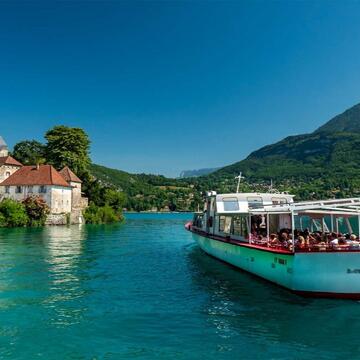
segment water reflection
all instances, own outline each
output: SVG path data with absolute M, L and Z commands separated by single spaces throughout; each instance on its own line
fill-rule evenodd
M 294 350 L 304 352 L 310 356 L 314 348 L 320 349 L 325 358 L 333 358 L 337 351 L 346 352 L 350 355 L 359 350 L 360 346 L 354 345 L 344 350 L 343 343 L 349 343 L 349 337 L 353 337 L 353 344 L 357 343 L 357 335 L 360 331 L 360 322 L 353 319 L 360 319 L 360 303 L 355 301 L 316 299 L 310 299 L 302 298 L 272 284 L 230 267 L 210 257 L 195 246 L 189 250 L 188 257 L 190 270 L 194 284 L 208 295 L 202 308 L 207 317 L 207 322 L 215 329 L 218 336 L 220 345 L 231 344 L 236 339 L 238 343 L 253 341 L 276 351 L 275 344 L 281 344 Z
M 85 228 L 82 226 L 61 227 L 53 226 L 44 229 L 44 236 L 48 239 L 47 246 L 48 252 L 45 261 L 48 266 L 49 288 L 49 295 L 43 302 L 44 306 L 53 310 L 53 314 L 50 321 L 57 326 L 66 326 L 81 322 L 86 308 L 81 300 L 87 295 L 86 283 L 82 267 L 82 254 L 84 245 L 84 241 L 86 237 Z

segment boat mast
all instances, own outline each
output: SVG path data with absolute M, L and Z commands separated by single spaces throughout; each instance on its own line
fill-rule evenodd
M 242 171 L 241 173 L 240 171 L 239 176 L 235 177 L 235 179 L 238 179 L 237 188 L 236 193 L 239 193 L 239 190 L 241 179 L 245 179 L 244 178 L 242 175 Z

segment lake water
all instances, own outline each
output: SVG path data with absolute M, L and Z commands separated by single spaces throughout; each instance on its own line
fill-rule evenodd
M 40 229 L 0 229 L 0 359 L 272 359 L 360 359 L 360 303 L 355 301 L 304 299 L 276 286 L 234 269 L 203 254 L 194 243 L 192 235 L 183 229 L 184 223 L 192 214 L 129 214 L 124 225 L 55 227 Z

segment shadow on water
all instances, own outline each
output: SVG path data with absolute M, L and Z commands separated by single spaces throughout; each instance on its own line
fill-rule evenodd
M 188 247 L 188 264 L 193 282 L 199 289 L 207 294 L 207 299 L 203 304 L 202 311 L 207 315 L 209 324 L 217 328 L 219 336 L 226 338 L 236 337 L 241 344 L 244 338 L 260 345 L 276 358 L 314 358 L 313 351 L 317 351 L 317 357 L 329 359 L 338 358 L 340 354 L 346 358 L 360 358 L 360 345 L 357 339 L 360 332 L 360 303 L 356 301 L 324 299 L 313 299 L 300 297 L 284 289 L 250 274 L 234 268 L 207 255 L 197 245 Z M 278 353 L 288 348 L 294 357 Z

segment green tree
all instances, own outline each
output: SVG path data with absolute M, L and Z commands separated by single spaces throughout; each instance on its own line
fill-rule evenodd
M 89 177 L 89 172 L 90 160 L 89 153 L 90 141 L 85 131 L 80 128 L 74 128 L 61 125 L 62 126 L 57 126 L 46 132 L 45 137 L 47 141 L 46 150 L 46 158 L 48 163 L 52 164 L 55 168 L 60 169 L 65 166 L 69 166 L 84 182 L 84 177 Z
M 101 206 L 97 206 L 93 203 L 91 203 L 89 207 L 85 210 L 84 215 L 84 216 L 86 223 L 99 224 L 112 223 L 121 221 L 123 218 L 121 213 L 120 212 L 116 212 L 111 206 L 107 205 Z
M 115 210 L 119 212 L 120 211 L 121 212 L 126 202 L 126 197 L 124 193 L 114 189 L 108 188 L 107 188 L 104 193 L 104 202 L 105 204 L 110 206 Z
M 45 162 L 45 146 L 41 143 L 35 140 L 27 140 L 17 143 L 14 147 L 13 154 L 14 158 L 21 162 L 22 164 L 27 165 L 41 164 Z
M 2 226 L 13 227 L 17 227 L 26 226 L 29 222 L 29 218 L 26 212 L 25 206 L 21 203 L 10 199 L 4 199 L 0 204 L 0 215 L 1 221 L 4 225 Z M 5 218 L 5 224 L 3 223 Z

